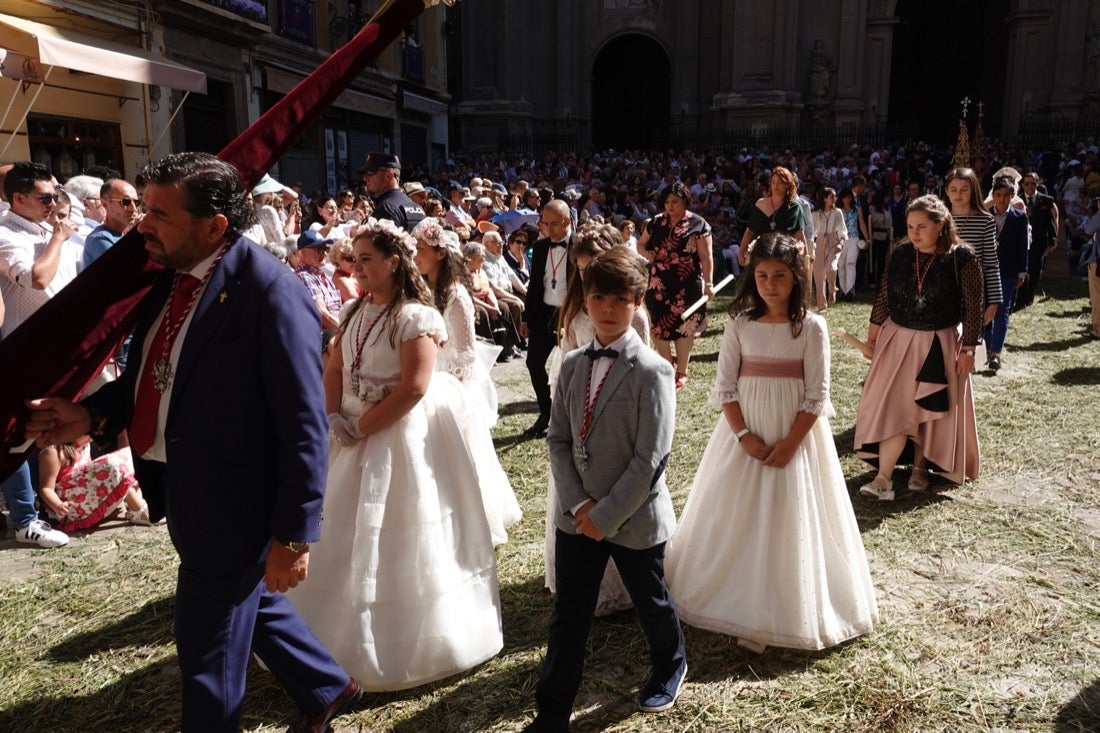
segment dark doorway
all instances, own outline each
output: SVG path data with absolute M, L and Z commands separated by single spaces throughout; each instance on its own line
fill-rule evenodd
M 898 20 L 894 38 L 890 85 L 890 121 L 918 121 L 920 139 L 941 144 L 951 143 L 956 139 L 961 111 L 960 100 L 968 96 L 972 101 L 968 114 L 969 129 L 972 136 L 980 102 L 984 105 L 984 128 L 990 136 L 1000 138 L 1006 78 L 1008 37 L 1005 22 L 1010 10 L 1010 0 L 980 0 L 974 3 L 955 0 L 899 0 L 895 14 Z
M 611 40 L 601 50 L 594 61 L 592 78 L 593 144 L 598 149 L 616 148 L 651 149 L 665 147 L 669 138 L 671 98 L 671 64 L 665 51 L 653 40 L 637 34 L 627 34 Z
M 184 104 L 182 114 L 184 130 L 184 149 L 190 151 L 205 152 L 215 154 L 224 148 L 231 139 L 229 127 L 231 123 L 230 98 L 232 89 L 228 84 L 208 78 L 206 95 L 190 94 Z

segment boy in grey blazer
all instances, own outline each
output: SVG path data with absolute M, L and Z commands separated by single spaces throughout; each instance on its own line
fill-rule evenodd
M 560 504 L 556 517 L 556 554 L 557 594 L 549 629 L 547 653 L 536 691 L 538 716 L 524 731 L 555 732 L 568 731 L 569 716 L 582 678 L 585 648 L 607 559 L 613 559 L 634 604 L 651 652 L 652 674 L 638 696 L 641 709 L 650 713 L 666 710 L 674 705 L 687 669 L 683 635 L 676 609 L 664 582 L 664 548 L 675 527 L 675 516 L 664 474 L 671 447 L 675 420 L 674 372 L 671 365 L 641 341 L 631 326 L 634 313 L 641 305 L 648 279 L 642 259 L 626 248 L 616 247 L 595 257 L 585 275 L 585 305 L 597 336 L 589 348 L 575 350 L 565 357 L 552 404 L 548 438 L 551 466 Z

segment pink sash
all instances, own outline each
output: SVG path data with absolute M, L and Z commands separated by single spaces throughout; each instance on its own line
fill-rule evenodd
M 743 357 L 740 366 L 739 377 L 762 377 L 785 378 L 802 380 L 804 376 L 803 360 L 780 359 L 757 357 Z

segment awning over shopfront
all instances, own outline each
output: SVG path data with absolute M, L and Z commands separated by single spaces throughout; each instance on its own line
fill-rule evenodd
M 444 114 L 447 112 L 448 108 L 446 104 L 440 101 L 405 91 L 403 94 L 403 109 L 415 111 L 431 115 Z
M 396 104 L 394 100 L 348 89 L 341 93 L 333 103 L 333 106 L 383 118 L 392 119 L 396 118 Z M 269 65 L 266 69 L 266 89 L 281 94 L 286 94 L 305 78 L 297 73 L 283 70 Z
M 57 28 L 0 13 L 0 47 L 20 56 L 48 65 L 146 84 L 165 86 L 190 92 L 206 93 L 206 77 L 204 73 L 167 60 L 153 53 L 140 48 L 117 43 L 67 29 Z M 2 75 L 26 78 L 10 72 L 6 67 Z

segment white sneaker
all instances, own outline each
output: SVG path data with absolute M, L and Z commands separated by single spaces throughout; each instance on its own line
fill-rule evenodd
M 891 501 L 895 499 L 895 494 L 892 481 L 881 475 L 877 475 L 871 482 L 860 487 L 859 492 L 864 495 L 877 498 L 880 501 Z
M 143 526 L 151 526 L 154 524 L 150 519 L 149 508 L 147 502 L 143 501 L 142 505 L 139 509 L 127 511 L 127 515 L 128 521 L 132 524 Z
M 53 529 L 49 523 L 37 519 L 15 532 L 15 538 L 17 542 L 35 544 L 43 548 L 54 548 L 66 545 L 69 541 L 68 535 L 59 530 Z

